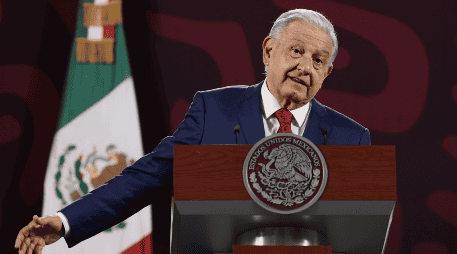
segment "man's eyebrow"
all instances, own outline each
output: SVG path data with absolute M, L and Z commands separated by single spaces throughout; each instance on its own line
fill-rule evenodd
M 330 54 L 327 50 L 321 50 L 320 52 L 327 55 L 331 55 Z M 294 40 L 300 43 L 306 43 L 302 41 L 303 40 L 297 39 L 295 38 Z

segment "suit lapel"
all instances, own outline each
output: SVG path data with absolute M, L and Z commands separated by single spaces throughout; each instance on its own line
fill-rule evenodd
M 327 133 L 331 133 L 331 126 L 329 123 L 327 112 L 324 106 L 317 101 L 313 97 L 312 104 L 309 117 L 305 129 L 303 136 L 308 139 L 316 145 L 324 145 L 324 136 L 322 133 L 322 128 L 327 129 Z
M 243 95 L 243 97 L 238 106 L 239 111 L 238 116 L 241 128 L 240 135 L 243 135 L 248 144 L 255 144 L 261 139 L 265 137 L 265 133 L 263 123 L 262 112 L 261 88 L 264 81 L 256 85 L 249 87 Z M 329 120 L 325 107 L 313 98 L 310 113 L 303 137 L 307 138 L 316 145 L 324 145 L 324 137 L 322 133 L 322 128 L 327 129 L 327 138 L 331 131 L 332 127 Z
M 261 139 L 265 137 L 265 133 L 263 123 L 261 103 L 262 103 L 261 96 L 261 89 L 263 82 L 259 83 L 259 84 L 249 87 L 244 94 L 243 99 L 239 103 L 239 111 L 238 116 L 241 128 L 240 135 L 242 134 L 247 142 L 247 144 L 255 144 Z

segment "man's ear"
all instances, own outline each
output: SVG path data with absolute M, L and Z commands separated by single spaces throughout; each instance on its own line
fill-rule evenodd
M 262 45 L 263 53 L 263 62 L 265 66 L 268 66 L 270 62 L 271 56 L 271 51 L 273 48 L 274 43 L 275 39 L 271 36 L 269 36 L 265 38 Z
M 333 63 L 332 65 L 328 67 L 327 71 L 324 78 L 326 78 L 329 74 L 330 76 L 331 71 L 332 73 L 333 67 Z

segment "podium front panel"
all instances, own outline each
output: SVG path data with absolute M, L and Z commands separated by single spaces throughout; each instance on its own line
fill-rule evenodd
M 248 145 L 201 145 L 197 146 L 175 146 L 174 190 L 174 200 L 171 253 L 231 253 L 236 236 L 254 229 L 268 227 L 295 227 L 311 229 L 325 235 L 333 253 L 359 254 L 366 253 L 382 253 L 386 240 L 386 236 L 392 217 L 396 199 L 395 148 L 391 146 L 318 146 L 324 156 L 328 166 L 329 181 L 321 199 L 309 208 L 299 213 L 288 215 L 281 215 L 265 210 L 253 201 L 244 187 L 242 169 L 245 157 L 252 146 Z

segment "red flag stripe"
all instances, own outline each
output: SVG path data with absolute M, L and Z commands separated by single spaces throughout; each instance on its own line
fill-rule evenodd
M 115 29 L 114 25 L 112 26 L 104 26 L 103 29 L 103 38 L 115 38 Z
M 153 253 L 152 248 L 152 233 L 146 236 L 135 244 L 130 247 L 123 252 L 121 253 L 124 254 L 151 254 Z

